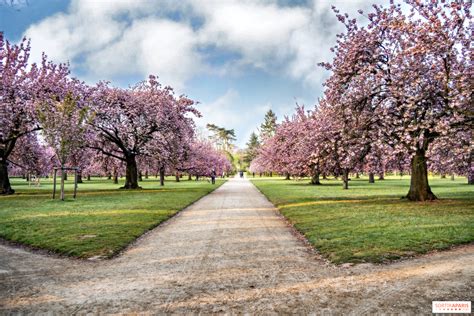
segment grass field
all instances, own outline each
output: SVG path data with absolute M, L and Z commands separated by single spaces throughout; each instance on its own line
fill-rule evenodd
M 298 230 L 304 234 L 320 253 L 334 263 L 353 262 L 380 262 L 426 252 L 437 249 L 445 249 L 454 245 L 474 242 L 474 186 L 468 185 L 466 179 L 460 177 L 454 181 L 447 179 L 431 178 L 430 182 L 433 191 L 440 199 L 433 202 L 411 202 L 400 198 L 408 192 L 409 178 L 389 177 L 383 181 L 378 181 L 374 184 L 369 184 L 367 179 L 352 179 L 349 190 L 343 190 L 341 182 L 336 180 L 323 181 L 323 185 L 319 186 L 310 185 L 308 179 L 299 180 L 284 180 L 280 178 L 258 178 L 251 179 L 255 185 L 277 206 L 282 214 L 290 220 Z
M 67 193 L 65 201 L 51 199 L 52 186 L 51 181 L 42 181 L 40 187 L 29 186 L 24 179 L 12 179 L 12 185 L 18 194 L 7 196 L 0 196 L 0 237 L 8 240 L 70 256 L 85 258 L 95 256 L 111 257 L 139 236 L 166 220 L 177 212 L 221 185 L 224 181 L 219 178 L 214 186 L 206 181 L 183 181 L 176 183 L 170 178 L 161 188 L 157 179 L 150 179 L 140 182 L 142 190 L 129 191 L 117 189 L 121 185 L 113 184 L 111 180 L 94 178 L 90 181 L 85 180 L 83 184 L 79 184 L 77 200 L 72 199 L 72 181 L 68 181 L 66 187 Z

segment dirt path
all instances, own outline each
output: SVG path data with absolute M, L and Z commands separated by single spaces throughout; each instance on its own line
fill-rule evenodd
M 383 266 L 359 265 L 348 269 L 328 264 L 306 248 L 305 244 L 296 238 L 275 211 L 273 205 L 265 199 L 248 180 L 233 179 L 143 238 L 121 256 L 110 261 L 92 262 L 53 258 L 0 245 L 0 314 L 20 312 L 40 313 L 50 311 L 67 314 L 148 312 L 152 313 L 215 312 L 242 313 L 321 313 L 325 312 L 344 313 L 431 313 L 431 300 L 472 300 L 474 289 L 474 247 L 470 246 Z

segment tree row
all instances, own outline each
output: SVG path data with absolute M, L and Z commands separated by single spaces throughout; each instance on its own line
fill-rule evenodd
M 467 176 L 470 184 L 474 183 L 473 148 L 473 134 L 474 110 L 472 88 L 472 76 L 473 72 L 471 34 L 473 23 L 471 13 L 472 1 L 427 1 L 407 0 L 408 11 L 392 1 L 388 7 L 374 5 L 371 13 L 358 12 L 369 23 L 363 26 L 355 20 L 333 8 L 338 18 L 345 26 L 345 32 L 338 35 L 338 41 L 333 49 L 335 56 L 333 62 L 320 64 L 332 73 L 326 82 L 324 95 L 314 109 L 306 112 L 302 106 L 297 106 L 296 113 L 279 124 L 274 133 L 263 138 L 263 143 L 250 167 L 254 172 L 272 171 L 295 176 L 310 175 L 317 184 L 320 175 L 336 175 L 342 178 L 344 188 L 348 188 L 349 174 L 363 172 L 382 175 L 387 171 L 411 174 L 411 183 L 407 198 L 416 201 L 436 199 L 428 183 L 428 171 L 444 174 L 458 174 Z
M 125 189 L 139 189 L 138 178 L 141 173 L 159 173 L 163 179 L 165 174 L 180 174 L 185 173 L 197 176 L 221 175 L 230 171 L 231 166 L 224 154 L 218 151 L 209 143 L 196 137 L 193 117 L 199 117 L 200 113 L 194 107 L 194 101 L 182 95 L 177 97 L 172 88 L 161 86 L 154 75 L 128 89 L 113 87 L 107 82 L 100 82 L 93 86 L 71 77 L 68 65 L 52 63 L 44 54 L 41 64 L 28 64 L 30 49 L 29 41 L 24 40 L 17 45 L 9 43 L 0 32 L 0 194 L 13 194 L 9 179 L 9 173 L 22 174 L 28 173 L 37 176 L 49 174 L 54 167 L 63 171 L 67 167 L 79 168 L 80 172 L 93 175 L 105 172 L 114 176 L 125 174 Z

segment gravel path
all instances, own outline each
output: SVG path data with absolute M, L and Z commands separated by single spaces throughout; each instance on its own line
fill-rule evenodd
M 63 314 L 112 313 L 134 313 L 138 312 L 161 313 L 295 313 L 306 314 L 313 313 L 356 314 L 380 312 L 418 314 L 431 312 L 431 300 L 472 300 L 474 289 L 474 246 L 468 246 L 387 265 L 378 266 L 366 264 L 345 268 L 328 264 L 306 246 L 276 212 L 273 206 L 247 179 L 233 179 L 142 238 L 119 257 L 108 261 L 90 262 L 50 257 L 0 245 L 0 314 L 21 312 L 38 314 L 50 311 Z

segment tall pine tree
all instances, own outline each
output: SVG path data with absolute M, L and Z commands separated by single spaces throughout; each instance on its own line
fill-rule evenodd
M 260 142 L 256 133 L 252 132 L 250 136 L 249 141 L 246 143 L 247 147 L 245 151 L 244 162 L 248 164 L 257 156 L 259 147 L 260 147 Z
M 263 143 L 266 139 L 267 139 L 272 137 L 274 134 L 276 129 L 277 121 L 277 116 L 271 109 L 266 112 L 264 119 L 264 122 L 261 124 L 260 129 L 260 136 Z

